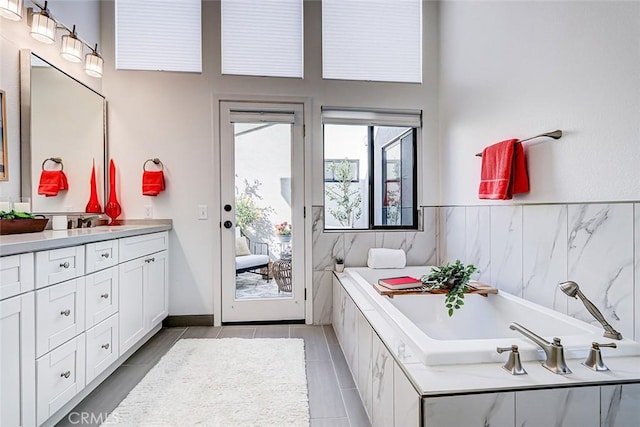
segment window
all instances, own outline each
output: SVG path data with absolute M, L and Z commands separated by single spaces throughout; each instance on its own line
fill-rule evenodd
M 339 79 L 418 83 L 422 83 L 422 0 L 322 0 L 322 36 L 323 58 L 323 79 Z
M 125 70 L 140 70 L 198 72 L 202 72 L 201 9 L 201 0 L 182 0 L 178 2 L 171 0 L 115 0 L 116 47 L 116 69 Z
M 221 6 L 222 40 L 222 74 L 303 78 L 303 0 L 222 0 Z
M 369 111 L 338 110 L 325 108 L 323 112 L 324 154 L 324 189 L 325 229 L 416 229 L 418 224 L 417 195 L 417 143 L 420 124 L 420 113 L 385 113 Z

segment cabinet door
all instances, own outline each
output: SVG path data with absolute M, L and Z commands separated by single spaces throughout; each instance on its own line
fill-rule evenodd
M 84 246 L 78 246 L 67 248 L 55 249 L 36 253 L 36 261 L 35 265 L 36 277 L 36 289 L 40 288 L 81 276 L 85 274 L 84 259 Z
M 2 257 L 0 263 L 0 300 L 6 298 L 20 294 L 34 289 L 34 260 L 33 253 L 27 253 L 18 255 Z
M 85 387 L 85 335 L 81 334 L 42 357 L 36 360 L 37 372 L 37 420 L 39 425 L 52 415 L 79 393 Z
M 144 300 L 144 308 L 147 332 L 160 323 L 168 315 L 168 294 L 167 290 L 168 280 L 168 262 L 167 251 L 163 251 L 144 258 L 146 266 L 146 270 Z
M 118 254 L 119 244 L 117 240 L 110 240 L 108 241 L 96 242 L 85 245 L 85 265 L 87 274 L 108 268 L 117 264 L 119 259 Z
M 119 346 L 118 331 L 118 315 L 116 314 L 94 327 L 86 331 L 86 383 L 88 384 L 92 381 L 113 363 L 118 359 L 119 355 L 118 344 Z
M 140 339 L 146 334 L 143 308 L 143 292 L 145 276 L 145 266 L 147 265 L 144 259 L 140 258 L 121 264 L 119 267 L 119 342 L 120 357 Z
M 63 343 L 84 331 L 85 325 L 85 278 L 82 277 L 36 291 L 36 356 L 39 357 Z
M 86 276 L 86 329 L 90 328 L 118 312 L 118 294 L 119 288 L 118 279 L 118 267 L 113 267 L 108 269 Z
M 32 292 L 0 302 L 0 426 L 6 427 L 35 426 L 35 334 L 34 309 L 34 296 Z
M 119 239 L 119 256 L 120 262 L 125 262 L 137 258 L 165 250 L 168 248 L 168 232 L 161 232 L 159 233 L 155 233 L 130 237 Z

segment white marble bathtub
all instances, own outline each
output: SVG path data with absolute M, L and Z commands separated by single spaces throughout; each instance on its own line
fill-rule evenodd
M 348 268 L 344 271 L 355 285 L 358 292 L 362 293 L 382 316 L 395 325 L 420 360 L 427 365 L 471 364 L 504 361 L 507 356 L 496 353 L 496 347 L 505 347 L 515 344 L 519 345 L 522 361 L 544 360 L 544 353 L 539 347 L 515 331 L 509 329 L 510 322 L 517 322 L 549 341 L 554 337 L 561 337 L 566 359 L 585 358 L 592 342 L 612 342 L 602 336 L 603 329 L 501 291 L 498 295 L 481 296 L 477 295 L 466 295 L 464 306 L 450 318 L 444 305 L 444 295 L 409 295 L 390 298 L 380 296 L 371 285 L 381 278 L 407 275 L 419 278 L 430 270 L 428 266 L 397 269 Z M 618 349 L 602 348 L 604 358 L 640 355 L 640 343 L 627 339 L 616 341 Z

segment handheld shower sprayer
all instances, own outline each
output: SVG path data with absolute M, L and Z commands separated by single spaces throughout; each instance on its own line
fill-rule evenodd
M 624 337 L 607 322 L 602 314 L 594 304 L 588 300 L 584 294 L 580 290 L 578 284 L 572 281 L 559 283 L 559 287 L 568 297 L 578 298 L 582 301 L 585 307 L 594 318 L 602 325 L 605 330 L 604 337 L 617 340 L 620 340 Z

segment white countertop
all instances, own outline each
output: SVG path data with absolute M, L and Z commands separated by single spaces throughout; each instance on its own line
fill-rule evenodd
M 558 375 L 549 371 L 537 361 L 521 362 L 528 375 L 512 375 L 502 368 L 503 363 L 464 364 L 427 366 L 416 357 L 402 335 L 374 308 L 353 284 L 349 282 L 342 284 L 376 332 L 422 397 L 483 392 L 508 391 L 590 385 L 602 385 L 626 382 L 640 383 L 640 357 L 604 357 L 604 362 L 611 370 L 603 372 L 596 372 L 582 365 L 582 359 L 567 359 L 567 364 L 573 373 L 566 375 Z M 339 278 L 344 279 L 347 275 L 336 273 Z M 509 358 L 506 351 L 503 355 L 505 361 Z
M 134 223 L 112 226 L 102 226 L 90 228 L 79 228 L 59 231 L 47 230 L 41 232 L 6 235 L 0 236 L 0 256 L 12 255 L 21 253 L 39 251 L 72 246 L 95 242 L 152 233 L 170 230 L 172 227 L 171 220 L 155 220 L 142 223 Z

